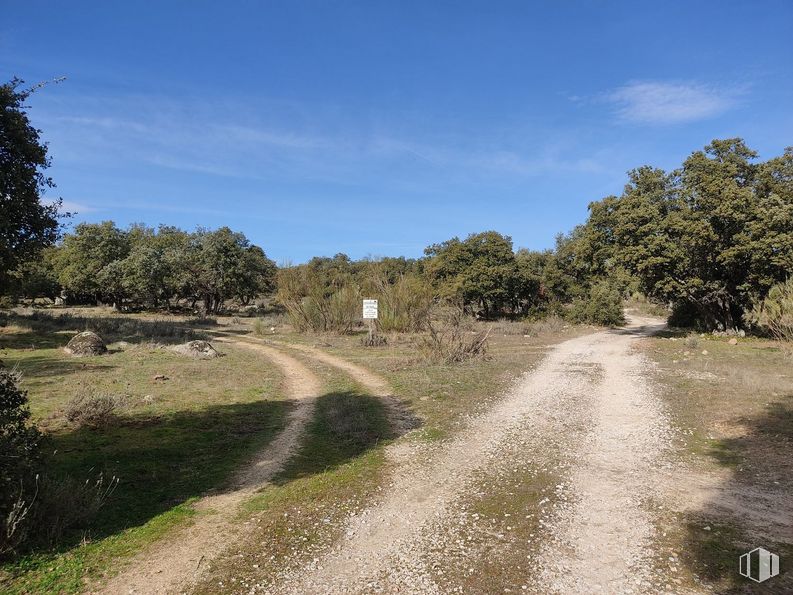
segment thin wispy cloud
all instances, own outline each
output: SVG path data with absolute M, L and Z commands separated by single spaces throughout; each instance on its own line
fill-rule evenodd
M 62 200 L 60 206 L 60 213 L 83 214 L 90 213 L 98 211 L 98 208 L 69 200 Z M 55 204 L 58 200 L 48 198 L 41 200 L 41 203 L 48 206 Z
M 44 127 L 56 140 L 60 158 L 73 163 L 138 163 L 187 172 L 264 182 L 276 176 L 351 185 L 363 183 L 372 175 L 391 175 L 392 186 L 417 184 L 425 189 L 440 174 L 443 180 L 489 179 L 506 175 L 517 179 L 557 172 L 599 173 L 603 166 L 593 155 L 582 155 L 569 146 L 559 149 L 536 140 L 527 146 L 521 139 L 497 129 L 484 135 L 453 134 L 441 127 L 430 133 L 419 125 L 386 124 L 374 114 L 355 125 L 348 125 L 344 115 L 329 115 L 320 107 L 315 114 L 305 109 L 299 118 L 286 117 L 295 110 L 271 109 L 258 113 L 211 102 L 177 101 L 136 96 L 132 98 L 119 97 L 101 101 L 96 98 L 82 98 L 74 103 L 86 111 L 65 114 L 61 105 L 44 112 Z
M 633 81 L 608 93 L 603 97 L 616 107 L 617 116 L 624 121 L 649 124 L 666 124 L 683 123 L 707 119 L 721 115 L 734 107 L 737 103 L 740 90 L 710 86 L 695 82 Z
M 597 157 L 567 158 L 563 157 L 558 150 L 552 148 L 542 150 L 534 155 L 525 155 L 510 151 L 496 151 L 492 153 L 483 155 L 478 161 L 480 166 L 485 166 L 497 171 L 502 171 L 524 176 L 536 176 L 547 172 L 601 173 L 606 168 Z

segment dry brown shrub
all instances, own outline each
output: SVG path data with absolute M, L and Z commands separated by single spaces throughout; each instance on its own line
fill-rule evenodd
M 111 395 L 87 395 L 83 394 L 75 397 L 68 402 L 64 409 L 64 418 L 69 422 L 79 427 L 101 428 L 109 426 L 116 420 L 118 412 L 126 406 L 126 397 Z
M 349 334 L 360 318 L 361 296 L 358 287 L 351 282 L 338 286 L 320 274 L 301 267 L 294 267 L 279 270 L 277 300 L 286 310 L 292 324 L 298 331 L 333 332 L 340 334 Z
M 434 293 L 431 287 L 426 281 L 415 275 L 400 275 L 394 282 L 390 282 L 384 274 L 376 274 L 366 281 L 364 286 L 371 296 L 379 300 L 379 317 L 377 323 L 379 329 L 388 332 L 420 332 L 427 329 L 434 300 Z
M 490 327 L 483 331 L 469 330 L 473 325 L 471 319 L 464 314 L 463 309 L 458 307 L 445 307 L 439 309 L 428 323 L 428 334 L 420 344 L 419 349 L 426 360 L 433 361 L 438 361 L 449 364 L 485 358 L 487 354 L 488 341 L 492 328 Z

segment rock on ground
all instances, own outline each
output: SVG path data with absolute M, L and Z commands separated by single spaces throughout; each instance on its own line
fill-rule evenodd
M 220 357 L 220 353 L 216 351 L 209 341 L 195 340 L 183 344 L 172 347 L 172 351 L 187 356 L 202 359 L 212 359 Z
M 102 338 L 96 333 L 92 331 L 83 331 L 70 340 L 64 349 L 68 354 L 79 357 L 83 356 L 100 355 L 107 352 L 107 348 Z

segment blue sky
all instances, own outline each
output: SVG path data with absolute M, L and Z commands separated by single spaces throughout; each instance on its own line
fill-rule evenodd
M 765 158 L 780 154 L 793 139 L 793 2 L 611 2 L 396 2 L 42 2 L 5 3 L 0 28 L 0 78 L 20 77 L 31 83 L 66 75 L 66 82 L 43 89 L 30 99 L 31 117 L 50 145 L 56 191 L 80 221 L 167 223 L 187 228 L 228 226 L 242 231 L 278 262 L 301 262 L 313 256 L 345 252 L 354 257 L 396 255 L 419 256 L 427 244 L 492 228 L 512 236 L 516 247 L 551 248 L 555 234 L 585 220 L 587 203 L 622 189 L 627 170 L 646 163 L 670 169 L 714 138 L 741 136 Z

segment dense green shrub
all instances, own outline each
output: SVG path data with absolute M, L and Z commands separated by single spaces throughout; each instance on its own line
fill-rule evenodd
M 18 387 L 19 378 L 17 374 L 0 366 L 0 555 L 9 552 L 21 541 L 26 518 L 30 512 L 32 499 L 27 499 L 27 493 L 35 479 L 39 464 L 39 448 L 41 436 L 38 430 L 29 424 L 30 411 L 26 392 Z
M 592 287 L 586 297 L 577 299 L 573 303 L 569 315 L 574 322 L 595 324 L 605 326 L 619 326 L 625 323 L 622 297 L 617 289 L 605 282 L 600 282 Z

